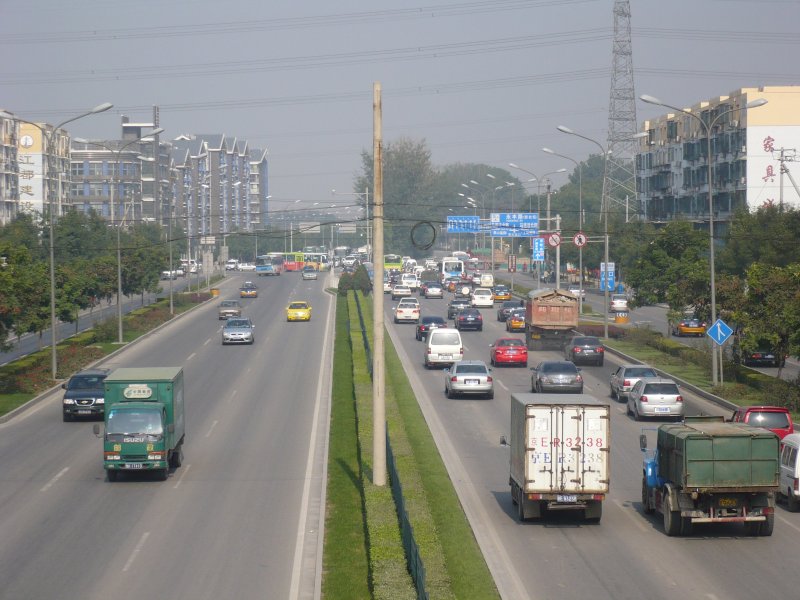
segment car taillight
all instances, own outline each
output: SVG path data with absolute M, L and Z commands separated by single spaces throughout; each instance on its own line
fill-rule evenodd
M 600 347 L 596 349 L 597 354 L 598 353 L 602 353 L 604 352 L 604 348 L 602 347 Z
M 576 382 L 582 382 L 583 380 L 582 381 L 582 377 L 581 375 L 577 375 L 576 378 Z
M 450 380 L 452 381 L 450 382 L 457 382 L 458 379 L 457 376 L 452 376 Z
M 464 351 L 463 347 L 461 348 L 460 349 L 460 355 L 462 355 L 463 357 Z
M 429 356 L 432 352 L 431 348 L 426 348 L 426 352 Z
M 579 353 L 583 350 L 579 347 L 574 347 L 573 350 L 574 353 Z
M 800 478 L 794 478 L 793 481 L 793 491 L 797 493 L 798 492 L 800 492 Z
M 492 378 L 491 376 L 487 376 L 487 382 L 490 383 L 494 380 Z
M 643 402 L 648 402 L 648 399 L 646 395 L 644 395 L 640 397 L 640 401 Z
M 676 398 L 676 402 L 683 402 L 683 400 L 682 396 L 678 395 Z
M 630 380 L 625 379 L 623 382 L 623 386 L 626 387 L 628 387 L 632 385 Z

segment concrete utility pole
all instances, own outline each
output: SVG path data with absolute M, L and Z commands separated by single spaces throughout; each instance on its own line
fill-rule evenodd
M 382 285 L 384 269 L 383 261 L 384 245 L 382 171 L 382 115 L 381 84 L 375 81 L 373 89 L 373 124 L 374 128 L 373 141 L 374 158 L 373 171 L 373 195 L 374 201 L 373 226 L 374 259 L 373 292 L 373 369 L 373 485 L 386 486 L 386 450 L 387 434 L 385 410 L 384 320 L 384 295 L 378 287 Z

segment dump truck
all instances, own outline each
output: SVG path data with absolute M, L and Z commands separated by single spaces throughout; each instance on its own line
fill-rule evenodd
M 640 437 L 640 446 L 644 454 L 642 485 L 642 504 L 645 513 L 662 512 L 665 533 L 669 536 L 688 535 L 694 523 L 744 523 L 748 535 L 771 536 L 774 524 L 775 495 L 779 488 L 779 440 L 777 435 L 767 430 L 738 423 L 725 422 L 723 417 L 698 416 L 685 418 L 682 423 L 664 424 L 657 429 L 656 448 L 648 451 L 648 435 L 645 430 Z
M 599 522 L 602 515 L 602 503 L 609 491 L 610 479 L 610 404 L 585 394 L 549 394 L 515 393 L 511 395 L 510 483 L 512 503 L 516 505 L 519 521 L 540 518 L 546 510 L 567 510 L 582 511 L 585 520 Z
M 105 415 L 105 430 L 103 434 L 104 454 L 104 467 L 109 481 L 115 481 L 120 472 L 153 472 L 159 480 L 167 480 L 169 468 L 180 468 L 183 456 L 182 450 L 185 436 L 184 401 L 184 375 L 181 367 L 153 367 L 149 368 L 118 368 L 111 372 L 104 381 Z M 94 433 L 99 436 L 99 424 L 95 424 Z
M 578 300 L 576 296 L 565 290 L 559 289 L 531 290 L 526 299 L 526 318 L 525 325 L 526 343 L 529 350 L 562 350 L 572 333 L 578 325 Z

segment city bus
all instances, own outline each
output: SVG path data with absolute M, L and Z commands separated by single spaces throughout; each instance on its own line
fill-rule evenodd
M 302 271 L 304 264 L 304 254 L 301 252 L 285 252 L 282 254 L 283 260 L 283 267 L 286 272 L 296 271 L 297 272 Z
M 315 267 L 317 271 L 326 271 L 330 270 L 330 260 L 327 252 L 304 252 L 304 265 L 311 265 Z
M 276 275 L 280 275 L 282 271 L 283 259 L 282 255 L 279 253 L 277 257 L 268 253 L 267 255 L 261 255 L 256 257 L 256 274 L 259 276 Z M 279 262 L 276 258 L 280 258 Z
M 441 271 L 440 271 L 442 282 L 449 277 L 454 277 L 465 278 L 466 273 L 464 261 L 459 258 L 453 257 L 444 257 L 441 262 Z
M 394 254 L 384 254 L 384 270 L 387 272 L 392 270 L 396 270 L 401 271 L 403 266 L 402 256 Z

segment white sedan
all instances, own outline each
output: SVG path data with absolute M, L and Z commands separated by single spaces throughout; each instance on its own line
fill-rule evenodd
M 476 288 L 472 291 L 471 300 L 471 306 L 478 308 L 482 307 L 491 308 L 494 306 L 494 298 L 492 290 L 488 288 Z
M 240 263 L 238 269 L 239 271 L 246 272 L 252 272 L 256 271 L 256 267 L 255 264 L 251 263 Z

